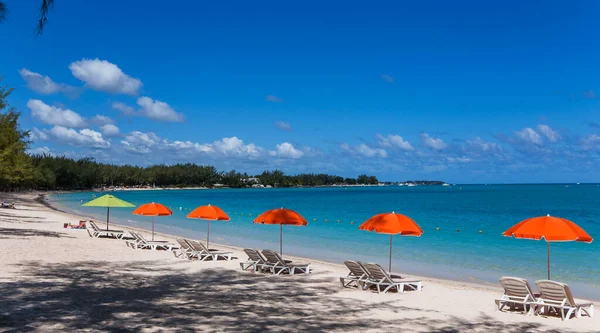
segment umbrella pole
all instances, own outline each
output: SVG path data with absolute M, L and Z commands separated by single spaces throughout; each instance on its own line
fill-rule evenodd
M 154 228 L 155 230 L 154 225 L 154 216 L 152 216 L 152 241 L 154 241 Z
M 210 229 L 210 220 L 208 220 L 207 233 L 207 248 L 209 247 L 209 243 Z
M 110 207 L 107 207 L 107 227 L 106 229 L 108 232 L 109 228 L 109 219 L 110 211 Z
M 394 236 L 390 235 L 390 249 L 389 266 L 389 271 L 391 274 L 392 258 L 392 237 Z
M 283 224 L 280 224 L 280 254 L 282 257 L 282 228 Z
M 547 265 L 548 273 L 548 280 L 550 280 L 550 242 L 547 242 L 548 254 L 548 261 Z

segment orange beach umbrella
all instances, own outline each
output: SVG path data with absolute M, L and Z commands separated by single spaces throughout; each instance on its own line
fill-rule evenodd
M 280 225 L 280 255 L 282 255 L 282 229 L 283 225 L 306 226 L 308 223 L 305 218 L 298 213 L 293 210 L 289 209 L 281 208 L 269 210 L 259 215 L 253 222 L 259 224 L 276 224 Z
M 167 207 L 163 205 L 158 203 L 152 202 L 153 203 L 148 203 L 140 206 L 131 213 L 135 215 L 148 216 L 152 216 L 152 240 L 154 240 L 154 216 L 169 216 L 173 214 L 171 210 Z
M 418 226 L 416 222 L 407 216 L 393 212 L 391 213 L 384 213 L 376 215 L 372 217 L 359 226 L 359 230 L 365 230 L 383 234 L 390 234 L 390 246 L 389 269 L 391 273 L 392 253 L 392 239 L 393 235 L 415 236 L 420 237 L 423 233 L 422 229 Z
M 526 219 L 518 223 L 504 232 L 504 236 L 527 239 L 541 240 L 543 238 L 547 241 L 548 257 L 547 267 L 548 273 L 548 280 L 550 280 L 550 242 L 562 242 L 573 241 L 591 243 L 593 239 L 590 235 L 586 233 L 583 229 L 573 222 L 566 219 L 548 215 Z
M 208 205 L 204 206 L 200 206 L 195 209 L 187 215 L 187 218 L 192 219 L 200 219 L 208 221 L 207 232 L 207 243 L 206 245 L 208 249 L 209 244 L 210 228 L 210 220 L 216 221 L 217 220 L 229 221 L 230 218 L 223 210 L 216 206 Z

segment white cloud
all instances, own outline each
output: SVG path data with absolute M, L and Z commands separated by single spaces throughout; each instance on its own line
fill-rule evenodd
M 130 152 L 137 153 L 146 154 L 151 152 L 151 148 L 159 144 L 160 138 L 155 134 L 151 132 L 146 133 L 138 131 L 133 131 L 126 136 L 124 140 L 120 141 L 125 149 Z
M 111 136 L 116 136 L 120 134 L 120 131 L 118 127 L 112 124 L 105 124 L 100 127 L 101 131 L 102 131 L 103 135 L 108 137 Z
M 291 127 L 290 123 L 282 121 L 276 121 L 275 124 L 279 129 L 286 131 L 291 131 L 292 129 L 292 125 Z
M 44 132 L 40 130 L 36 127 L 35 127 L 31 130 L 30 135 L 30 139 L 34 141 L 45 141 L 49 139 L 48 135 Z
M 26 68 L 22 68 L 19 72 L 22 78 L 27 82 L 27 86 L 34 91 L 43 94 L 53 94 L 61 92 L 63 93 L 72 94 L 76 92 L 76 88 L 65 84 L 60 84 L 53 81 L 50 77 L 42 75 L 38 73 L 30 71 Z
M 550 142 L 554 143 L 558 141 L 561 137 L 558 133 L 547 125 L 541 124 L 537 127 L 539 132 L 543 134 Z
M 106 148 L 110 147 L 110 142 L 104 139 L 101 133 L 95 131 L 90 129 L 84 129 L 77 131 L 74 129 L 61 126 L 55 126 L 47 132 L 53 138 L 60 142 L 78 146 L 101 148 Z
M 114 110 L 115 109 L 122 111 L 124 115 L 132 115 L 135 113 L 134 108 L 123 103 L 119 102 L 113 102 L 111 106 Z
M 385 81 L 389 83 L 394 83 L 395 81 L 393 77 L 389 75 L 385 74 L 381 75 L 381 78 Z
M 47 124 L 69 127 L 74 127 L 76 128 L 85 126 L 85 120 L 77 113 L 73 111 L 52 106 L 46 104 L 40 100 L 32 99 L 27 102 L 27 107 L 31 110 L 32 116 Z
M 44 155 L 55 156 L 55 155 L 48 146 L 41 146 L 41 147 L 33 148 L 28 150 L 28 153 L 31 155 Z
M 236 137 L 231 137 L 229 138 L 223 138 L 222 140 L 213 142 L 212 147 L 216 152 L 226 156 L 249 157 L 259 157 L 263 150 L 262 148 L 257 146 L 254 144 L 250 144 L 246 145 L 242 140 Z
M 297 159 L 301 158 L 304 156 L 304 152 L 295 148 L 291 143 L 285 142 L 284 143 L 278 144 L 276 146 L 276 151 L 271 151 L 268 153 L 272 156 L 277 156 L 282 158 L 286 158 Z
M 357 146 L 351 146 L 346 143 L 340 145 L 342 150 L 349 152 L 353 154 L 368 157 L 381 157 L 383 158 L 387 157 L 387 153 L 385 149 L 372 148 L 365 144 L 364 143 Z
M 543 141 L 541 137 L 536 131 L 531 128 L 525 128 L 520 131 L 515 132 L 517 138 L 523 143 L 537 145 L 537 146 L 541 146 L 543 145 Z
M 453 163 L 466 163 L 474 161 L 470 158 L 465 156 L 460 156 L 462 157 L 447 157 L 448 162 Z
M 183 115 L 174 111 L 167 103 L 149 98 L 149 97 L 144 96 L 137 99 L 137 104 L 141 107 L 140 114 L 146 117 L 154 120 L 172 122 L 182 122 L 184 119 Z
M 278 97 L 273 95 L 267 95 L 265 99 L 268 101 L 273 102 L 279 103 L 284 102 L 284 99 Z
M 209 143 L 196 143 L 189 141 L 178 141 L 170 142 L 164 139 L 162 142 L 163 146 L 183 152 L 194 152 L 204 154 L 214 158 L 225 157 L 250 158 L 251 159 L 257 158 L 264 155 L 265 149 L 252 143 L 250 144 L 246 144 L 240 139 L 236 137 L 229 137 Z
M 486 152 L 494 152 L 501 151 L 502 147 L 497 143 L 493 142 L 487 142 L 480 138 L 481 137 L 476 137 L 473 141 L 468 140 L 467 145 L 476 150 Z
M 131 77 L 124 73 L 118 66 L 107 61 L 96 58 L 97 59 L 83 59 L 72 63 L 68 66 L 75 77 L 83 82 L 92 89 L 112 93 L 120 93 L 130 95 L 137 95 L 142 85 L 141 80 Z
M 437 150 L 441 150 L 446 149 L 447 145 L 442 139 L 438 138 L 431 137 L 430 135 L 426 133 L 422 133 L 421 136 L 421 140 L 424 145 L 433 149 Z
M 581 141 L 582 146 L 584 150 L 600 150 L 600 136 L 596 134 L 592 134 L 583 138 Z
M 99 125 L 114 124 L 114 122 L 110 117 L 102 115 L 97 115 L 90 119 L 92 123 Z
M 407 141 L 404 140 L 401 136 L 397 135 L 389 135 L 385 137 L 380 134 L 376 135 L 378 143 L 378 144 L 383 147 L 389 147 L 398 148 L 402 150 L 409 151 L 413 151 L 414 149 L 411 144 Z

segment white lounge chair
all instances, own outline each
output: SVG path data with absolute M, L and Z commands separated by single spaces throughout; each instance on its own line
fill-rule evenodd
M 553 312 L 560 313 L 562 320 L 569 319 L 574 314 L 576 318 L 580 318 L 584 312 L 588 317 L 593 317 L 594 310 L 592 302 L 580 303 L 576 302 L 567 284 L 549 280 L 538 280 L 535 283 L 541 295 L 537 299 L 534 305 L 535 309 L 535 314 L 545 313 L 547 315 Z
M 514 310 L 517 306 L 523 308 L 523 313 L 529 315 L 533 313 L 533 308 L 532 304 L 536 302 L 536 297 L 526 279 L 511 277 L 501 277 L 499 280 L 504 290 L 504 293 L 501 298 L 495 299 L 495 303 L 501 312 L 508 304 L 510 310 Z
M 268 269 L 271 270 L 272 265 L 268 264 L 266 260 L 260 253 L 258 250 L 250 249 L 244 249 L 244 251 L 248 257 L 247 262 L 240 262 L 240 265 L 243 270 L 249 271 L 251 268 L 253 272 L 263 272 Z
M 368 279 L 365 282 L 365 289 L 366 289 L 374 285 L 377 287 L 378 293 L 385 293 L 392 289 L 395 289 L 399 292 L 404 292 L 404 289 L 407 288 L 418 291 L 422 291 L 422 282 L 415 280 L 411 281 L 402 279 L 398 279 L 389 275 L 380 265 L 373 263 L 364 263 L 363 266 L 368 275 Z
M 202 243 L 195 241 L 186 239 L 186 240 L 193 250 L 197 251 L 201 257 L 207 257 L 211 258 L 216 261 L 220 258 L 228 261 L 232 260 L 233 252 L 221 251 L 214 249 L 209 249 Z M 201 259 L 202 262 L 206 259 Z
M 90 220 L 90 222 L 91 228 L 87 228 L 88 234 L 92 237 L 96 238 L 103 237 L 107 237 L 111 238 L 122 239 L 125 235 L 125 231 L 119 230 L 112 230 L 100 229 L 96 224 L 96 223 Z
M 179 249 L 179 247 L 175 244 L 171 243 L 167 241 L 148 241 L 140 234 L 136 232 L 130 231 L 130 232 L 134 239 L 130 241 L 130 240 L 126 241 L 128 246 L 130 246 L 134 249 L 144 249 L 157 250 L 161 249 L 171 251 Z
M 357 261 L 346 260 L 344 263 L 349 270 L 350 271 L 348 275 L 344 277 L 339 278 L 341 283 L 343 287 L 355 286 L 361 289 L 364 289 L 365 283 L 368 278 L 368 275 L 361 262 Z
M 263 250 L 262 253 L 270 267 L 273 274 L 279 275 L 286 272 L 293 276 L 297 272 L 306 274 L 310 274 L 310 263 L 306 264 L 293 264 L 289 261 L 284 260 L 277 252 L 270 250 Z

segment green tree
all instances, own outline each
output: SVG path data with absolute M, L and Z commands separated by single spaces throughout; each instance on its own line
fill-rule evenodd
M 48 12 L 54 7 L 54 0 L 41 0 L 39 8 L 39 18 L 35 30 L 36 35 L 40 36 L 43 32 L 45 27 L 48 23 L 47 16 Z M 0 24 L 6 21 L 8 18 L 9 11 L 5 1 L 0 1 Z
M 8 105 L 7 98 L 13 90 L 5 86 L 0 86 L 0 189 L 7 190 L 24 186 L 33 179 L 33 170 L 30 158 L 26 153 L 29 143 L 29 131 L 22 131 L 19 126 L 18 121 L 21 114 L 14 108 Z

